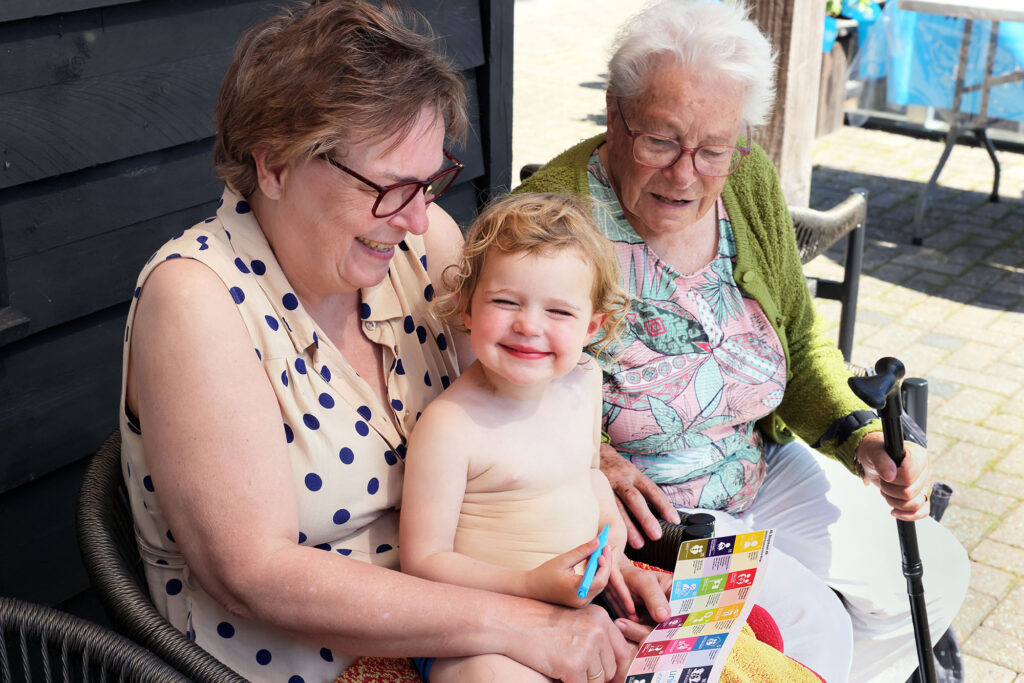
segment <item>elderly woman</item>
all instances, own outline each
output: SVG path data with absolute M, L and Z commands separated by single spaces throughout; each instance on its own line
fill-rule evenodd
M 948 532 L 928 518 L 929 467 L 925 451 L 914 448 L 898 470 L 885 454 L 879 423 L 848 388 L 843 360 L 824 330 L 803 280 L 790 217 L 771 161 L 751 140 L 752 130 L 765 120 L 774 94 L 771 47 L 748 17 L 744 4 L 694 0 L 665 0 L 639 14 L 621 30 L 609 67 L 606 133 L 568 149 L 525 182 L 519 190 L 573 191 L 594 197 L 598 224 L 615 245 L 633 308 L 619 358 L 605 367 L 604 426 L 612 444 L 602 452 L 602 466 L 621 501 L 652 539 L 661 534 L 647 503 L 673 522 L 678 510 L 714 510 L 718 533 L 775 527 L 775 552 L 759 600 L 781 625 L 787 652 L 829 680 L 905 680 L 916 664 L 913 636 L 893 517 L 919 520 L 931 632 L 936 638 L 947 629 L 966 592 L 968 565 L 964 551 Z M 636 527 L 628 522 L 632 546 L 644 542 Z M 859 478 L 878 488 L 864 489 Z
M 215 164 L 226 186 L 216 215 L 172 238 L 149 260 L 139 278 L 125 336 L 121 425 L 124 472 L 152 597 L 161 612 L 198 644 L 251 680 L 333 681 L 357 654 L 454 657 L 498 652 L 557 679 L 583 682 L 590 670 L 609 680 L 625 668 L 631 646 L 647 630 L 632 622 L 617 625 L 600 608 L 573 609 L 422 580 L 398 573 L 398 516 L 406 439 L 421 410 L 458 372 L 454 342 L 427 309 L 440 268 L 452 261 L 461 243 L 460 231 L 434 201 L 452 183 L 462 166 L 442 147 L 447 134 L 459 138 L 467 127 L 464 89 L 456 70 L 402 12 L 356 0 L 310 2 L 254 28 L 242 39 L 218 97 Z M 655 580 L 646 585 L 648 604 L 668 608 Z

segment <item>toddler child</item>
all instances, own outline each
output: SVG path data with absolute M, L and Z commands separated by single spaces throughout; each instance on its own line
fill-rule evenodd
M 438 313 L 457 329 L 467 330 L 476 361 L 423 411 L 409 440 L 399 536 L 402 571 L 426 578 L 577 607 L 584 606 L 608 584 L 612 589 L 606 595 L 620 614 L 636 620 L 634 605 L 622 575 L 638 571 L 622 555 L 626 533 L 610 487 L 599 467 L 602 371 L 584 349 L 600 329 L 600 341 L 588 346 L 594 355 L 615 338 L 629 303 L 619 285 L 618 267 L 610 246 L 593 223 L 589 206 L 577 197 L 554 194 L 516 194 L 488 206 L 470 228 L 460 262 L 445 272 L 451 294 L 437 301 Z M 497 680 L 549 680 L 510 659 L 490 654 L 468 663 L 483 669 L 458 669 L 451 680 L 476 680 L 467 672 L 485 670 Z M 597 534 L 606 523 L 611 526 L 607 544 L 587 598 L 577 597 L 583 565 L 598 545 Z M 433 668 L 436 681 L 454 666 L 465 667 L 468 660 L 442 660 Z

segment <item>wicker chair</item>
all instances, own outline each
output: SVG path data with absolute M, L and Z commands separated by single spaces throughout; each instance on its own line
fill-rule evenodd
M 242 683 L 246 680 L 234 672 L 171 625 L 156 609 L 150 599 L 134 533 L 134 526 L 122 477 L 120 457 L 120 432 L 115 431 L 92 458 L 83 480 L 79 495 L 76 518 L 77 536 L 85 567 L 116 630 L 151 651 L 192 680 L 202 683 Z
M 152 653 L 112 631 L 69 614 L 48 607 L 0 596 L 0 627 L 3 635 L 0 639 L 0 681 L 7 683 L 14 681 L 57 681 L 72 682 L 113 680 L 164 683 L 185 683 L 188 679 Z
M 867 216 L 867 190 L 852 189 L 850 196 L 829 210 L 822 211 L 798 207 L 789 207 L 802 263 L 806 264 L 846 236 L 846 244 L 843 280 L 839 281 L 809 277 L 807 281 L 813 296 L 841 301 L 840 325 L 838 345 L 845 359 L 849 364 L 852 353 L 859 287 L 859 280 L 862 268 Z

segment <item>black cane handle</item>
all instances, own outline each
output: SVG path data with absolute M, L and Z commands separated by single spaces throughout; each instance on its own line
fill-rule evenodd
M 850 377 L 848 383 L 855 394 L 872 408 L 878 411 L 883 424 L 883 433 L 886 452 L 898 468 L 903 461 L 904 445 L 901 417 L 903 410 L 902 406 L 900 386 L 905 373 L 905 367 L 901 361 L 892 357 L 883 357 L 876 362 L 875 367 L 876 374 L 868 377 Z

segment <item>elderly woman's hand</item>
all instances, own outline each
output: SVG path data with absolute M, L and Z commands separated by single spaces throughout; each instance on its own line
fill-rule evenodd
M 678 513 L 658 486 L 608 444 L 601 444 L 600 455 L 600 468 L 608 480 L 616 496 L 616 501 L 627 531 L 627 543 L 634 548 L 641 548 L 644 543 L 644 536 L 657 541 L 661 536 L 661 528 L 657 518 L 652 514 L 649 505 L 653 505 L 657 512 L 667 521 L 678 524 L 680 520 Z M 643 528 L 643 534 L 639 532 L 626 508 Z
M 927 517 L 930 508 L 928 499 L 931 489 L 930 461 L 925 449 L 908 441 L 904 447 L 905 457 L 898 469 L 885 450 L 882 431 L 867 434 L 859 445 L 855 455 L 863 470 L 864 482 L 878 486 L 884 498 L 893 510 L 893 516 L 909 521 Z

